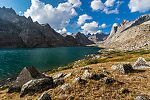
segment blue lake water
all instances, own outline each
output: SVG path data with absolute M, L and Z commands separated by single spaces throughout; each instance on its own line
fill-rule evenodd
M 86 55 L 90 54 L 94 54 L 98 53 L 99 48 L 97 47 L 58 47 L 56 48 L 39 48 L 19 49 L 0 49 L 0 80 L 2 79 L 6 79 L 6 78 L 15 76 L 16 75 L 26 66 L 35 66 L 38 70 L 43 71 L 51 70 L 52 69 L 56 68 L 60 66 L 66 65 L 76 60 L 81 59 Z

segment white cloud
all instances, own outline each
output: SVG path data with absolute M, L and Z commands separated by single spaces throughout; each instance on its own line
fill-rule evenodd
M 130 0 L 129 5 L 128 3 L 129 8 L 131 11 L 132 12 L 142 12 L 149 11 L 150 9 L 150 0 Z
M 105 12 L 107 14 L 113 14 L 111 13 L 118 14 L 119 12 L 118 8 L 112 9 L 114 10 L 108 10 L 110 9 L 106 8 L 102 11 Z
M 99 30 L 95 33 L 100 33 L 98 34 L 102 33 L 102 30 Z
M 79 16 L 77 24 L 80 25 L 84 24 L 86 20 L 88 20 L 92 19 L 92 17 L 87 15 L 88 14 L 84 14 Z
M 61 29 L 63 30 L 55 30 L 59 33 L 62 34 L 67 33 L 67 29 L 65 28 Z
M 100 28 L 106 28 L 107 26 L 104 22 L 101 26 L 100 24 Z
M 93 0 L 91 3 L 91 8 L 94 10 L 103 10 L 105 6 L 104 5 L 101 1 L 102 0 Z
M 40 24 L 47 23 L 51 25 L 51 27 L 57 30 L 63 29 L 65 27 L 69 24 L 71 18 L 72 18 L 77 15 L 77 13 L 75 9 L 81 5 L 81 4 L 80 0 L 70 0 L 64 3 L 59 3 L 57 7 L 54 7 L 50 4 L 45 4 L 42 2 L 38 0 L 31 0 L 31 7 L 28 9 L 27 10 L 24 14 L 26 17 L 32 16 L 30 17 L 34 20 L 32 21 L 38 21 Z
M 97 11 L 101 11 L 107 14 L 113 14 L 111 13 L 118 14 L 119 13 L 119 9 L 118 11 L 120 5 L 124 2 L 122 1 L 110 0 L 106 0 L 106 2 L 104 3 L 100 0 L 93 0 L 91 3 L 91 7 L 92 9 Z
M 113 27 L 117 27 L 118 25 L 118 23 L 114 23 L 113 26 Z
M 109 7 L 114 6 L 115 0 L 107 0 L 105 3 L 106 6 Z
M 82 4 L 80 0 L 68 0 L 69 3 L 73 4 L 74 7 L 77 7 L 81 5 Z
M 85 23 L 82 27 L 81 25 L 81 29 L 83 29 L 83 33 L 87 34 L 88 33 L 94 34 L 95 33 L 98 31 L 98 23 L 94 21 L 93 22 L 87 23 Z

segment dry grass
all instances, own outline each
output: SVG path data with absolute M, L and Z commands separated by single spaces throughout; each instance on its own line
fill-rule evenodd
M 143 57 L 148 61 L 150 62 L 150 50 L 146 50 L 144 51 L 140 51 L 114 52 L 116 51 L 106 52 L 106 51 L 102 53 L 100 58 L 94 59 L 91 58 L 85 59 L 69 65 L 64 68 L 51 72 L 47 72 L 48 75 L 51 76 L 57 73 L 63 72 L 61 73 L 67 74 L 71 72 L 73 73 L 71 76 L 65 79 L 65 83 L 69 83 L 73 86 L 70 90 L 66 91 L 61 90 L 59 86 L 53 89 L 49 89 L 48 92 L 54 100 L 66 100 L 70 98 L 74 97 L 75 100 L 132 100 L 138 95 L 146 95 L 150 96 L 150 69 L 146 69 L 137 71 L 133 73 L 123 75 L 112 71 L 111 68 L 112 65 L 117 63 L 120 62 L 129 62 L 132 64 L 135 62 L 138 57 Z M 111 77 L 118 81 L 120 81 L 110 85 L 106 85 L 102 80 L 94 81 L 96 80 L 91 80 L 89 79 L 85 85 L 81 85 L 77 83 L 73 83 L 73 79 L 83 74 L 83 70 L 81 70 L 82 65 L 83 66 L 87 66 L 87 65 L 91 68 L 90 72 L 101 73 L 102 73 L 104 69 L 110 73 L 111 74 L 105 74 L 109 77 Z M 37 100 L 37 99 L 41 94 L 42 93 L 38 93 L 32 96 L 28 96 L 28 95 L 23 98 L 20 98 L 18 93 L 8 94 L 5 92 L 8 90 L 4 90 L 0 91 L 0 96 L 1 100 Z M 131 92 L 127 93 L 122 93 L 123 88 L 124 89 L 127 89 Z M 78 64 L 78 67 L 74 67 L 75 64 Z M 121 82 L 125 84 L 118 83 Z

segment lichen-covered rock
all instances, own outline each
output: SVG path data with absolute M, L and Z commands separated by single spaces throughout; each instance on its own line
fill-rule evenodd
M 74 83 L 78 83 L 82 85 L 82 84 L 86 84 L 88 82 L 86 80 L 82 79 L 80 78 L 82 77 L 78 77 L 74 79 L 73 82 Z
M 85 70 L 82 76 L 82 79 L 90 79 L 92 75 L 92 73 L 91 73 L 87 70 Z
M 142 68 L 150 68 L 150 65 L 148 63 L 144 58 L 140 57 L 139 57 L 133 66 L 133 68 L 137 69 Z
M 115 71 L 123 74 L 130 73 L 134 71 L 132 67 L 132 65 L 127 63 L 128 64 L 121 63 L 120 64 L 116 64 L 111 67 L 113 71 Z
M 71 84 L 67 83 L 67 84 L 62 85 L 60 88 L 65 91 L 70 90 L 72 88 Z
M 50 76 L 49 78 L 45 78 L 37 79 L 32 80 L 26 83 L 22 86 L 21 91 L 20 97 L 22 97 L 27 94 L 33 94 L 37 92 L 41 92 L 51 88 L 53 88 L 54 83 L 53 85 L 53 80 Z
M 31 66 L 32 67 L 24 67 L 23 69 L 17 77 L 15 81 L 13 81 L 11 86 L 9 86 L 8 93 L 16 92 L 20 92 L 22 86 L 27 82 L 31 80 L 36 79 L 47 77 L 48 76 L 46 76 L 38 71 L 35 67 Z
M 71 76 L 72 74 L 72 72 L 68 73 L 68 74 L 63 77 L 66 78 L 67 78 Z
M 64 84 L 65 82 L 63 78 L 58 78 L 60 79 L 55 79 L 54 82 L 55 87 L 56 86 Z
M 37 99 L 40 100 L 52 100 L 50 96 L 47 92 L 45 92 Z
M 62 73 L 58 73 L 52 76 L 53 78 L 54 79 L 58 79 L 63 77 L 65 75 Z
M 147 96 L 138 96 L 134 99 L 137 100 L 150 100 Z

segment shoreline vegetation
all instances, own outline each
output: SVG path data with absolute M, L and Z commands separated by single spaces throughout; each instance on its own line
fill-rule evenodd
M 105 73 L 103 74 L 108 76 L 106 77 L 113 77 L 113 79 L 119 81 L 111 85 L 105 85 L 99 81 L 95 81 L 87 79 L 84 81 L 88 83 L 83 84 L 79 82 L 81 84 L 76 84 L 73 82 L 74 86 L 70 86 L 75 90 L 69 89 L 68 91 L 70 84 L 63 88 L 68 88 L 65 90 L 60 90 L 61 86 L 62 85 L 58 85 L 58 87 L 47 90 L 47 93 L 55 100 L 65 100 L 72 97 L 76 99 L 74 100 L 81 99 L 89 99 L 93 100 L 96 98 L 103 99 L 107 100 L 108 98 L 115 99 L 122 99 L 126 100 L 129 99 L 129 100 L 133 99 L 137 96 L 150 96 L 150 94 L 146 88 L 149 83 L 147 79 L 150 71 L 149 69 L 140 69 L 135 71 L 135 72 L 127 74 L 119 74 L 112 71 L 111 66 L 115 64 L 126 63 L 130 63 L 132 66 L 139 57 L 140 57 L 144 58 L 150 65 L 150 50 L 143 50 L 143 49 L 132 51 L 120 51 L 104 49 L 101 49 L 99 53 L 97 54 L 86 55 L 85 59 L 78 60 L 65 66 L 55 69 L 48 71 L 42 72 L 47 76 L 57 76 L 64 77 L 64 83 L 62 84 L 66 85 L 65 83 L 70 83 L 76 80 L 80 81 L 83 80 L 78 77 L 82 77 L 85 70 L 89 70 L 91 74 L 92 73 Z M 41 92 L 36 93 L 32 96 L 28 95 L 22 98 L 21 99 L 19 95 L 17 92 L 12 94 L 7 93 L 8 88 L 7 86 L 5 87 L 1 87 L 0 90 L 0 96 L 3 100 L 7 99 L 24 100 L 25 98 L 28 100 L 30 99 L 34 100 L 38 99 L 41 94 Z M 92 95 L 88 97 L 87 96 L 90 91 L 92 91 L 91 93 Z M 108 81 L 113 82 L 111 79 Z M 144 82 L 148 84 L 143 84 Z M 95 88 L 97 90 L 92 90 Z M 77 93 L 77 90 L 79 94 L 75 94 Z M 61 83 L 61 80 L 58 81 Z M 140 79 L 137 77 L 141 77 Z M 97 79 L 97 76 L 93 76 L 96 77 Z M 141 78 L 144 77 L 146 78 Z
M 88 65 L 100 63 L 115 62 L 133 62 L 137 60 L 139 58 L 137 57 L 142 57 L 146 59 L 146 61 L 150 62 L 150 50 L 145 50 L 141 49 L 133 51 L 118 51 L 110 49 L 111 50 L 105 49 L 100 49 L 102 50 L 98 51 L 99 53 L 98 55 L 94 54 L 88 55 L 86 55 L 84 59 L 79 60 L 69 64 L 65 66 L 59 67 L 59 68 L 48 71 L 45 71 L 45 73 L 49 72 L 51 73 L 55 73 L 55 72 L 64 70 L 73 68 L 80 67 L 88 66 Z M 74 66 L 75 64 L 76 66 Z

